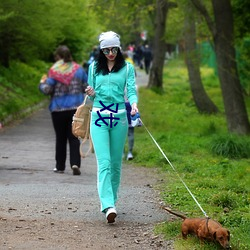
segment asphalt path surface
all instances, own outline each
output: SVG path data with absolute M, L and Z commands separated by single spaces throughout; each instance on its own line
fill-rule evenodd
M 122 181 L 117 205 L 118 215 L 115 228 L 107 225 L 105 217 L 100 211 L 100 207 L 96 184 L 96 175 L 97 169 L 95 155 L 91 154 L 86 158 L 82 160 L 80 176 L 73 176 L 69 164 L 68 156 L 65 174 L 59 174 L 52 172 L 55 165 L 54 155 L 55 151 L 55 138 L 49 111 L 45 106 L 28 117 L 8 127 L 0 129 L 0 249 L 118 249 L 166 249 L 170 249 L 170 244 L 153 235 L 153 225 L 167 220 L 167 214 L 160 207 L 160 201 L 157 189 L 155 189 L 161 178 L 155 169 L 149 169 L 141 167 L 134 167 L 125 160 L 123 166 Z M 140 72 L 137 78 L 138 87 L 144 85 L 148 77 Z M 67 238 L 67 227 L 73 227 L 70 233 L 76 228 L 80 236 L 72 235 Z M 59 234 L 60 225 L 66 229 Z M 55 239 L 60 236 L 61 241 L 57 243 Z M 56 226 L 58 235 L 53 231 Z M 105 240 L 112 234 L 108 242 Z M 101 230 L 102 234 L 98 234 Z

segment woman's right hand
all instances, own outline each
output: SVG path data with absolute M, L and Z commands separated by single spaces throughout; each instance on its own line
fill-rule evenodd
M 93 96 L 95 96 L 95 92 L 93 88 L 90 86 L 88 86 L 85 90 L 86 94 L 89 96 L 95 97 Z

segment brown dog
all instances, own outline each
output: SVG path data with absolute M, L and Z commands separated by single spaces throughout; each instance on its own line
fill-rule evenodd
M 206 240 L 211 241 L 215 241 L 219 243 L 224 249 L 231 249 L 229 242 L 230 238 L 230 233 L 227 229 L 222 227 L 222 226 L 219 222 L 212 220 L 209 218 L 188 218 L 185 216 L 181 214 L 174 212 L 171 210 L 165 207 L 162 208 L 164 209 L 170 213 L 183 219 L 184 220 L 181 227 L 182 235 L 184 239 L 187 239 L 187 235 L 189 234 L 193 234 L 195 235 L 202 241 Z

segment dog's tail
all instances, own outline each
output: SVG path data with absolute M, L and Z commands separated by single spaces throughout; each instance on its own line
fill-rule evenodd
M 185 215 L 177 213 L 178 212 L 175 212 L 168 208 L 164 206 L 162 206 L 162 208 L 172 214 L 185 220 L 187 217 Z

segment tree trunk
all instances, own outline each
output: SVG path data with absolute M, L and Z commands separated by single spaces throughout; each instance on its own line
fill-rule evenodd
M 217 61 L 218 67 L 218 73 L 221 85 L 226 117 L 229 131 L 234 132 L 238 134 L 246 134 L 250 133 L 250 126 L 249 122 L 242 89 L 240 83 L 237 68 L 235 50 L 234 46 L 233 27 L 233 20 L 232 9 L 230 4 L 230 0 L 212 0 L 213 8 L 215 19 L 215 26 L 216 32 L 214 36 L 214 42 Z
M 149 81 L 148 86 L 149 88 L 154 87 L 156 87 L 162 89 L 163 87 L 163 79 L 162 81 L 164 64 L 166 49 L 166 44 L 164 40 L 165 29 L 166 25 L 166 20 L 168 9 L 168 1 L 166 0 L 157 0 L 156 12 L 155 23 L 155 34 L 153 48 L 153 57 L 152 66 L 150 70 Z
M 192 95 L 197 108 L 200 113 L 206 113 L 210 114 L 219 112 L 216 106 L 211 100 L 207 94 L 202 83 L 200 72 L 200 58 L 196 46 L 196 37 L 195 18 L 189 14 L 193 11 L 192 6 L 187 6 L 187 9 L 185 21 L 185 48 L 186 62 L 188 71 L 189 79 Z
M 218 68 L 218 72 L 223 98 L 228 129 L 231 132 L 239 134 L 250 134 L 250 125 L 244 99 L 243 91 L 240 84 L 237 68 L 234 44 L 233 19 L 232 8 L 229 0 L 212 0 L 215 24 L 213 21 L 203 3 L 199 0 L 191 0 L 194 5 L 204 17 L 211 32 L 212 33 Z

